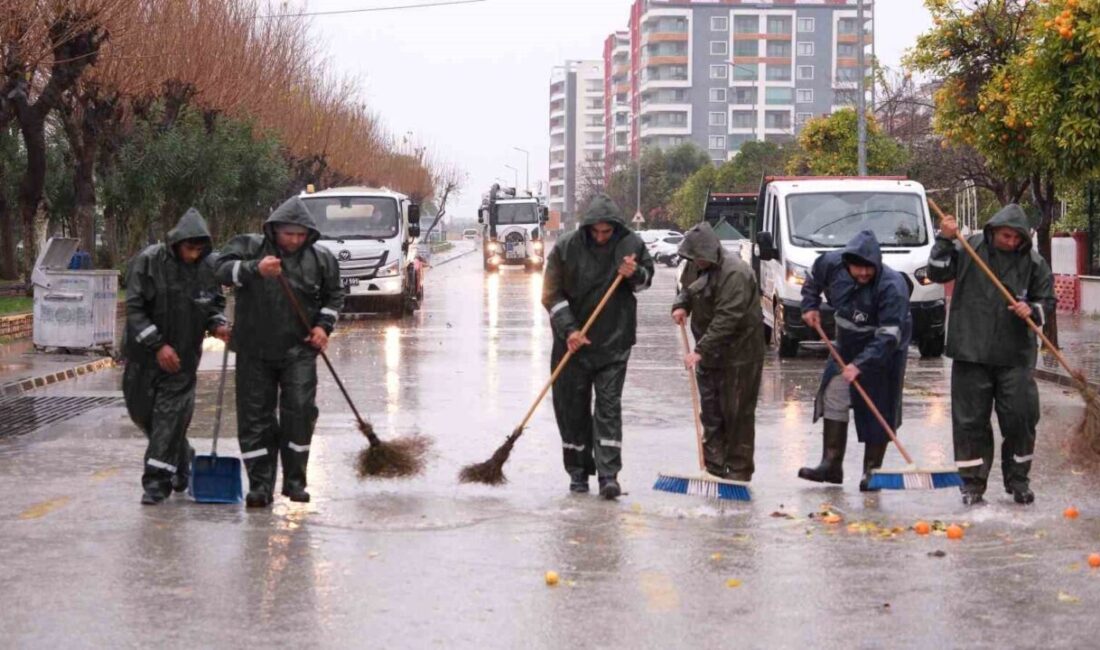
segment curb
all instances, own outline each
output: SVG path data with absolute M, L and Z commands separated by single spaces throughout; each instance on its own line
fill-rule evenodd
M 1048 370 L 1040 368 L 1036 368 L 1034 372 L 1037 378 L 1070 388 L 1077 389 L 1079 384 L 1071 377 L 1065 374 L 1055 371 Z M 1100 393 L 1100 383 L 1092 381 L 1088 381 L 1089 387 Z
M 40 376 L 10 382 L 0 385 L 0 397 L 10 397 L 17 396 L 34 389 L 54 384 L 68 379 L 72 379 L 101 370 L 115 367 L 115 361 L 108 356 L 97 360 L 66 369 Z
M 438 267 L 476 252 L 479 250 L 476 247 L 471 250 L 454 255 L 440 262 L 436 263 L 431 263 L 430 268 Z

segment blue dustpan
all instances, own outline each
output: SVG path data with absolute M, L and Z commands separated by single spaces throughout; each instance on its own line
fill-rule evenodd
M 198 503 L 238 504 L 242 502 L 243 493 L 241 474 L 242 466 L 239 458 L 231 457 L 219 457 L 216 452 L 221 423 L 223 400 L 227 373 L 228 345 L 226 345 L 223 355 L 222 368 L 217 403 L 211 455 L 196 455 L 192 462 L 191 475 L 188 491 L 189 495 Z

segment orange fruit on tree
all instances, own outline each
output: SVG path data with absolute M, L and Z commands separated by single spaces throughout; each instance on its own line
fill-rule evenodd
M 914 524 L 913 529 L 917 534 L 922 535 L 928 535 L 931 531 L 931 527 L 929 523 L 924 521 L 919 521 Z
M 1079 511 L 1073 506 L 1069 506 L 1064 510 L 1063 514 L 1065 518 L 1070 519 L 1076 519 L 1079 515 Z
M 956 524 L 952 524 L 946 528 L 946 532 L 948 539 L 958 540 L 963 538 L 964 534 L 964 529 L 960 526 Z
M 1100 568 L 1100 553 L 1091 553 L 1087 559 L 1089 566 L 1093 568 Z

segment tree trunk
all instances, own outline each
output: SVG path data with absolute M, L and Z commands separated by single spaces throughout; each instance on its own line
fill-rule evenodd
M 82 248 L 90 253 L 94 264 L 96 247 L 95 224 L 95 178 L 94 173 L 97 149 L 97 141 L 93 126 L 95 108 L 89 105 L 75 106 L 77 100 L 70 97 L 71 102 L 64 103 L 60 111 L 64 128 L 73 156 L 74 172 L 73 176 L 75 205 L 73 219 L 73 234 L 80 239 Z
M 5 194 L 0 190 L 0 279 L 13 280 L 18 277 L 18 267 L 16 259 L 16 246 L 15 223 Z M 5 170 L 0 165 L 0 179 L 3 179 Z
M 27 160 L 27 166 L 19 190 L 19 208 L 22 220 L 24 275 L 28 282 L 38 254 L 38 242 L 35 218 L 38 213 L 43 194 L 47 164 L 46 159 L 46 148 L 43 122 L 36 120 L 30 121 L 20 120 Z
M 104 236 L 105 258 L 105 268 L 114 268 L 118 265 L 119 255 L 118 226 L 118 220 L 117 207 L 108 204 L 104 212 Z
M 1040 222 L 1037 228 L 1037 235 L 1039 251 L 1044 260 L 1052 267 L 1052 250 L 1051 233 L 1054 220 L 1054 214 L 1057 203 L 1055 182 L 1049 178 L 1044 180 L 1038 174 L 1031 179 L 1030 187 L 1033 199 L 1040 212 Z M 1057 308 L 1047 318 L 1044 328 L 1044 333 L 1054 346 L 1058 347 L 1057 316 Z

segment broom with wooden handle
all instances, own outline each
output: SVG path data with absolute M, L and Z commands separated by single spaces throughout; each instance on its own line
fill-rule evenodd
M 559 362 L 520 423 L 488 460 L 463 467 L 458 477 L 461 483 L 481 483 L 491 485 L 499 485 L 508 481 L 502 470 L 516 442 L 523 433 L 526 426 L 546 394 L 574 355 L 573 351 L 567 351 Z M 625 277 L 617 272 L 614 280 L 580 331 L 581 337 L 585 336 Z
M 751 494 L 748 483 L 723 479 L 710 474 L 706 470 L 703 446 L 703 427 L 701 421 L 701 407 L 695 370 L 689 369 L 689 379 L 692 401 L 696 434 L 697 451 L 700 474 L 694 476 L 660 472 L 653 489 L 678 494 L 694 495 L 723 500 L 751 501 Z M 686 354 L 691 352 L 686 323 L 680 323 L 680 331 L 683 349 Z
M 895 433 L 857 379 L 851 382 L 874 416 L 901 454 L 908 465 L 905 469 L 899 470 L 873 469 L 867 487 L 872 490 L 879 489 L 909 490 L 914 489 L 935 489 L 961 486 L 962 482 L 956 468 L 918 468 L 910 455 L 898 439 Z M 846 363 L 818 323 L 814 327 L 840 369 L 844 370 Z
M 1100 453 L 1100 397 L 1088 384 L 1082 371 L 1071 366 L 1059 349 L 1054 346 L 1044 333 L 1041 327 L 1029 317 L 1025 321 L 1047 349 L 1051 351 L 1059 362 L 1075 381 L 1076 386 L 1086 405 L 1084 416 L 1077 430 L 1085 443 L 1096 453 Z M 955 239 L 1002 294 L 1009 306 L 1014 309 L 1018 301 L 999 279 L 995 273 L 978 254 L 964 236 L 958 235 Z M 946 216 L 933 199 L 928 198 L 930 205 L 942 221 Z

